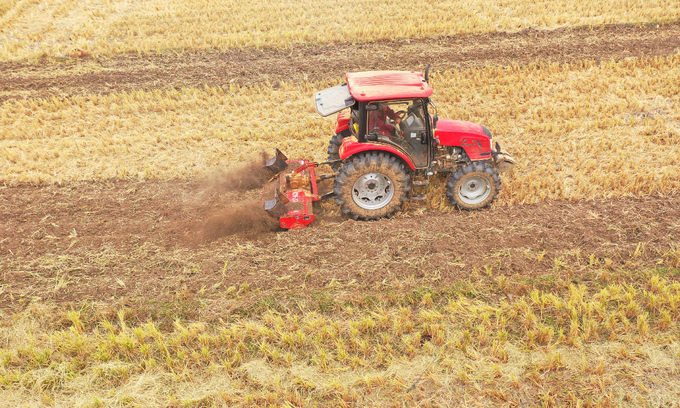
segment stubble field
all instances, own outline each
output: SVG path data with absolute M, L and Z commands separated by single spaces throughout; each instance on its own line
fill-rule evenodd
M 362 18 L 357 9 L 326 1 L 294 8 L 274 2 L 266 11 L 255 5 L 201 2 L 25 1 L 0 2 L 0 405 L 73 407 L 122 406 L 673 406 L 680 398 L 680 331 L 680 87 L 680 7 L 674 2 L 592 2 L 476 2 L 465 10 L 455 1 L 443 6 L 364 1 L 364 15 L 393 16 L 367 28 L 345 22 Z M 504 175 L 500 200 L 490 209 L 471 213 L 454 210 L 446 201 L 440 177 L 426 202 L 408 203 L 394 219 L 372 222 L 347 221 L 330 201 L 314 210 L 321 217 L 307 230 L 282 232 L 261 211 L 259 167 L 262 153 L 278 146 L 290 156 L 323 161 L 333 122 L 314 113 L 313 92 L 342 82 L 344 72 L 378 69 L 420 70 L 433 63 L 432 86 L 440 117 L 483 123 L 519 162 L 512 174 Z

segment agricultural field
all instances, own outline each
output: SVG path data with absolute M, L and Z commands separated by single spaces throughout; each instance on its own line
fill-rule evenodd
M 66 0 L 0 0 L 0 407 L 470 406 L 677 407 L 680 395 L 680 3 L 668 0 L 405 2 L 365 0 L 348 4 L 324 0 L 292 2 Z M 440 117 L 483 123 L 518 162 L 512 173 L 503 174 L 503 190 L 492 208 L 475 212 L 455 211 L 444 195 L 445 178 L 436 178 L 427 201 L 406 203 L 401 213 L 386 221 L 358 222 L 344 218 L 332 201 L 315 207 L 316 221 L 304 231 L 282 231 L 262 210 L 262 157 L 278 147 L 290 157 L 324 161 L 334 119 L 317 115 L 311 96 L 318 90 L 342 83 L 346 72 L 370 70 L 421 70 L 432 63 L 431 82 Z

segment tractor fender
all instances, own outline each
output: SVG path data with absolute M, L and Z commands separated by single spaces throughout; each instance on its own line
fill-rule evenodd
M 344 131 L 349 131 L 350 113 L 348 112 L 343 112 L 339 114 L 338 113 L 335 125 L 335 134 L 338 134 Z
M 348 137 L 344 139 L 339 151 L 340 159 L 342 160 L 360 153 L 368 151 L 382 151 L 387 152 L 401 159 L 411 170 L 415 170 L 415 166 L 411 159 L 402 151 L 392 146 L 380 144 L 366 143 L 360 143 L 353 137 Z

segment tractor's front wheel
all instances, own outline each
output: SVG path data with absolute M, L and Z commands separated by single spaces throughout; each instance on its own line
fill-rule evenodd
M 501 188 L 501 180 L 496 169 L 488 163 L 471 163 L 453 172 L 450 177 L 447 183 L 446 193 L 451 203 L 460 209 L 465 210 L 471 210 L 480 209 L 488 206 L 496 199 Z
M 394 157 L 384 153 L 371 152 L 357 155 L 342 166 L 335 180 L 334 192 L 336 196 L 336 202 L 340 205 L 342 212 L 354 219 L 373 220 L 391 216 L 397 211 L 401 210 L 402 203 L 407 200 L 407 196 L 410 189 L 410 180 L 403 164 Z

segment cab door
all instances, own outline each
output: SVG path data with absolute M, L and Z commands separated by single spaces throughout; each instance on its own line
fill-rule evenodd
M 367 117 L 366 140 L 372 142 L 379 142 L 395 146 L 410 157 L 416 168 L 429 168 L 431 143 L 427 128 L 427 115 L 425 111 L 425 102 L 421 98 L 413 100 L 381 101 L 368 103 L 366 107 Z

